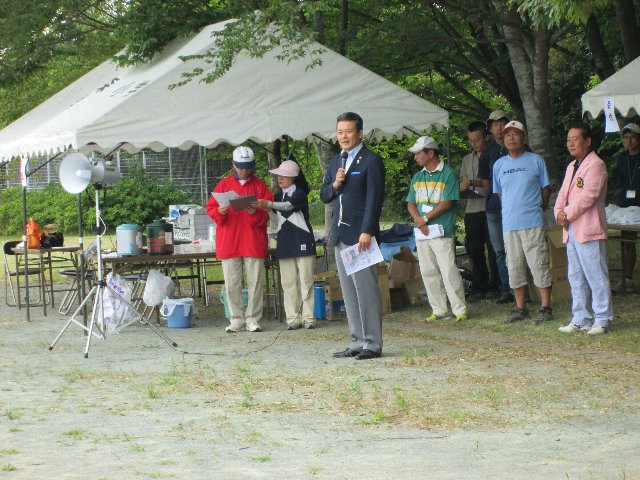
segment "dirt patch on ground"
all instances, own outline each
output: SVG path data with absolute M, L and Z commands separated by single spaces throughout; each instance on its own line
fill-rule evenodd
M 0 477 L 20 479 L 257 478 L 395 479 L 399 478 L 486 479 L 621 479 L 640 478 L 640 378 L 637 355 L 603 348 L 596 343 L 570 343 L 552 333 L 560 323 L 548 326 L 548 335 L 520 336 L 478 328 L 478 322 L 492 321 L 483 313 L 464 326 L 450 322 L 429 326 L 418 320 L 427 312 L 418 308 L 385 317 L 385 356 L 368 362 L 332 358 L 330 353 L 347 346 L 347 331 L 345 322 L 322 322 L 317 330 L 280 331 L 280 322 L 264 322 L 264 333 L 225 334 L 222 307 L 214 305 L 196 319 L 194 329 L 165 330 L 183 351 L 205 353 L 200 355 L 173 350 L 146 326 L 135 324 L 104 340 L 93 340 L 89 358 L 83 359 L 84 338 L 79 327 L 72 325 L 52 351 L 47 348 L 68 318 L 54 313 L 43 319 L 34 308 L 30 324 L 14 309 L 0 308 Z

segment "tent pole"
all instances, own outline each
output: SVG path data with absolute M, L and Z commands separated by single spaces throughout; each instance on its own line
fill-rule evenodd
M 61 151 L 48 159 L 43 163 L 32 170 L 29 170 L 28 160 L 24 168 L 23 191 L 22 189 L 23 199 L 23 232 L 24 264 L 25 288 L 26 312 L 27 321 L 30 322 L 30 304 L 29 287 L 27 235 L 27 197 L 28 179 L 39 170 L 61 155 L 64 151 Z M 44 296 L 41 301 L 45 302 Z M 19 271 L 15 274 L 19 275 Z
M 22 193 L 23 221 L 23 237 L 24 259 L 25 292 L 26 310 L 26 318 L 29 323 L 30 321 L 30 297 L 29 293 L 28 256 L 27 225 L 27 186 L 23 184 Z M 45 301 L 44 296 L 41 301 Z M 19 271 L 15 274 L 20 275 Z M 19 290 L 17 295 L 20 295 Z

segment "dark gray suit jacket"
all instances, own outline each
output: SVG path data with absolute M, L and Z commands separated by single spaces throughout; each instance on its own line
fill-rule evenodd
M 321 199 L 325 203 L 333 202 L 332 225 L 332 239 L 335 246 L 340 239 L 345 245 L 357 245 L 361 233 L 368 233 L 378 238 L 380 232 L 379 223 L 385 192 L 385 167 L 381 157 L 363 146 L 347 171 L 346 178 L 339 190 L 335 191 L 332 185 L 336 177 L 337 170 L 341 167 L 342 159 L 340 154 L 333 156 L 326 171 L 320 194 Z

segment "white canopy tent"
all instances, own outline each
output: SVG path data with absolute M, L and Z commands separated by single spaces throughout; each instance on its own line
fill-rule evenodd
M 18 156 L 52 154 L 69 149 L 105 152 L 120 148 L 132 152 L 148 147 L 157 151 L 170 147 L 188 148 L 196 144 L 211 148 L 220 143 L 240 144 L 249 138 L 258 143 L 271 142 L 285 135 L 298 140 L 310 138 L 314 134 L 328 139 L 335 136 L 335 117 L 345 111 L 357 111 L 364 119 L 366 133 L 378 138 L 436 127 L 449 127 L 447 112 L 319 44 L 312 45 L 312 49 L 323 48 L 322 65 L 308 70 L 310 57 L 289 62 L 277 60 L 278 49 L 259 59 L 241 55 L 226 75 L 212 84 L 193 81 L 184 86 L 172 89 L 168 86 L 181 81 L 181 73 L 195 67 L 212 68 L 202 60 L 182 61 L 179 56 L 199 54 L 213 47 L 212 33 L 223 29 L 224 23 L 209 26 L 190 38 L 174 40 L 149 63 L 120 68 L 112 61 L 105 62 L 0 132 L 0 160 Z
M 638 76 L 640 73 L 640 57 L 630 63 L 598 85 L 584 94 L 581 99 L 583 115 L 590 114 L 592 118 L 596 118 L 604 109 L 604 101 L 613 97 L 614 107 L 621 116 L 628 117 L 638 114 L 640 111 L 640 82 L 638 82 Z

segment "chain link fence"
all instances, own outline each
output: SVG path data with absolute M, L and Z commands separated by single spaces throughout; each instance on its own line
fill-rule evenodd
M 202 205 L 206 204 L 212 188 L 220 179 L 228 173 L 230 166 L 230 160 L 208 159 L 208 149 L 199 146 L 195 146 L 188 150 L 182 150 L 175 148 L 170 148 L 161 152 L 145 151 L 133 154 L 118 151 L 113 156 L 113 160 L 118 163 L 122 177 L 126 177 L 133 166 L 142 166 L 146 172 L 160 184 L 171 181 L 180 188 L 188 192 L 192 196 L 194 203 Z M 30 171 L 36 171 L 30 176 L 28 190 L 36 191 L 41 190 L 48 184 L 52 182 L 59 182 L 59 169 L 64 155 L 45 164 L 49 157 L 45 156 L 30 160 Z M 20 169 L 20 160 L 16 159 L 3 166 L 3 174 L 0 178 L 0 189 L 3 190 L 13 186 L 21 186 Z

